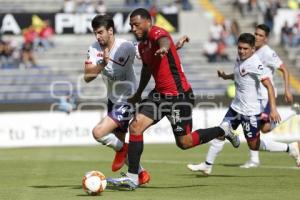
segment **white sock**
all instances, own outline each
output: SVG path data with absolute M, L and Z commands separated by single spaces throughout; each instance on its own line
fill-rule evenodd
M 250 157 L 250 161 L 257 163 L 260 163 L 259 156 L 259 151 L 251 150 L 249 152 Z
M 276 123 L 272 122 L 274 121 L 270 122 L 270 131 L 271 131 L 276 128 L 276 127 L 281 125 L 282 124 L 287 121 L 294 116 L 298 114 L 294 113 L 291 113 L 290 115 L 282 117 L 280 123 Z
M 139 184 L 138 174 L 135 174 L 127 172 L 126 175 L 127 177 L 131 178 L 136 185 L 140 185 Z
M 139 163 L 138 174 L 143 171 L 144 171 L 144 169 L 141 164 L 140 165 Z M 125 164 L 128 166 L 129 161 L 128 163 L 128 157 L 126 157 Z
M 115 151 L 119 151 L 123 146 L 123 142 L 116 137 L 113 133 L 111 133 L 97 140 L 99 142 L 102 144 L 107 146 L 115 150 Z
M 262 151 L 279 152 L 286 152 L 288 147 L 289 146 L 285 143 L 276 142 L 271 140 L 260 139 L 260 145 L 259 150 Z
M 225 143 L 225 140 L 213 139 L 211 142 L 211 144 L 207 153 L 206 158 L 206 162 L 210 164 L 214 164 L 214 162 L 219 153 L 222 151 Z

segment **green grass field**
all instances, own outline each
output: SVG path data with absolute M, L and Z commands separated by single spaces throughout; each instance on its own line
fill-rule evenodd
M 82 191 L 81 180 L 86 171 L 99 170 L 108 177 L 117 177 L 120 173 L 114 173 L 110 171 L 113 154 L 112 150 L 102 146 L 36 148 L 0 149 L 0 189 L 0 200 L 58 200 L 81 199 L 138 200 L 144 199 L 153 200 L 159 199 L 168 200 L 187 200 L 191 199 L 216 200 L 236 200 L 240 199 L 247 200 L 253 199 L 257 200 L 261 199 L 265 200 L 300 199 L 300 170 L 295 167 L 294 160 L 285 153 L 261 153 L 262 167 L 254 169 L 240 169 L 238 166 L 247 160 L 247 148 L 244 143 L 238 150 L 234 149 L 228 144 L 218 158 L 211 176 L 205 177 L 198 173 L 188 171 L 185 165 L 189 162 L 196 162 L 204 160 L 208 145 L 190 150 L 182 151 L 173 144 L 145 145 L 144 153 L 142 157 L 143 166 L 150 171 L 152 180 L 149 184 L 134 191 L 129 191 L 125 189 L 107 189 L 99 196 L 89 196 Z M 126 166 L 122 170 L 127 171 Z

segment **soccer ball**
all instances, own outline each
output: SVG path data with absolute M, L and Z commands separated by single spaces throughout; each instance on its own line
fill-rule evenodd
M 85 174 L 82 180 L 82 184 L 83 190 L 89 194 L 90 195 L 98 195 L 105 190 L 107 183 L 106 179 L 104 175 L 104 174 L 99 171 L 90 171 Z

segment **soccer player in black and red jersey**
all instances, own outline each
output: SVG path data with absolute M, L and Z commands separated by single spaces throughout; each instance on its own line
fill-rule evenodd
M 129 128 L 130 135 L 129 140 L 128 155 L 129 167 L 125 177 L 119 178 L 108 178 L 107 181 L 111 184 L 118 186 L 126 186 L 132 189 L 138 188 L 138 168 L 141 155 L 143 151 L 143 133 L 147 128 L 156 123 L 166 116 L 170 121 L 175 138 L 177 146 L 182 149 L 187 149 L 207 142 L 217 137 L 225 135 L 235 147 L 239 147 L 239 142 L 238 137 L 233 134 L 228 128 L 220 127 L 214 127 L 206 129 L 200 129 L 192 132 L 192 111 L 194 103 L 194 95 L 191 87 L 183 71 L 180 59 L 178 55 L 173 41 L 169 33 L 165 30 L 159 27 L 152 25 L 151 17 L 148 11 L 142 8 L 138 8 L 131 13 L 130 18 L 130 24 L 132 32 L 140 43 L 138 47 L 143 66 L 142 68 L 139 86 L 135 94 L 129 101 L 133 103 L 140 102 L 142 93 L 149 81 L 152 75 L 155 81 L 155 88 L 149 94 L 147 98 L 140 103 L 139 108 L 136 115 L 132 121 Z

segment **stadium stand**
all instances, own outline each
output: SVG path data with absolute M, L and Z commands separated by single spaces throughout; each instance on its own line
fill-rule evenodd
M 40 67 L 25 69 L 2 69 L 0 75 L 0 104 L 4 105 L 15 104 L 41 104 L 46 106 L 34 107 L 41 109 L 47 109 L 51 103 L 57 102 L 61 96 L 71 92 L 75 97 L 77 103 L 84 102 L 100 102 L 105 100 L 105 89 L 103 84 L 99 78 L 95 81 L 87 84 L 82 81 L 83 64 L 88 46 L 95 40 L 92 34 L 85 35 L 56 35 L 53 39 L 55 47 L 43 52 L 36 52 L 37 62 Z M 202 28 L 210 25 L 209 20 L 200 20 L 207 15 L 208 11 L 202 9 L 212 8 L 208 1 L 204 0 L 198 1 L 192 0 L 194 10 L 190 11 L 180 11 L 180 32 L 173 35 L 176 41 L 180 35 L 185 34 L 190 36 L 191 42 L 184 47 L 180 52 L 184 69 L 196 95 L 201 98 L 211 96 L 224 98 L 229 82 L 217 79 L 216 69 L 222 69 L 228 72 L 232 71 L 232 62 L 236 55 L 236 48 L 233 46 L 228 47 L 226 51 L 231 62 L 227 62 L 207 63 L 206 58 L 202 55 L 203 45 L 208 37 L 208 30 Z M 26 11 L 34 11 L 35 7 L 41 11 L 46 8 L 45 4 L 52 4 L 46 11 L 52 11 L 61 9 L 63 2 L 57 0 L 53 1 L 47 0 L 43 1 L 33 0 L 14 0 L 9 3 L 19 5 L 15 8 L 21 7 Z M 253 32 L 252 25 L 256 18 L 238 18 L 238 13 L 231 11 L 231 4 L 226 4 L 226 1 L 216 1 L 213 3 L 218 7 L 212 7 L 220 13 L 232 17 L 236 16 L 241 27 L 242 31 Z M 105 1 L 109 11 L 111 7 L 118 8 L 114 5 L 123 5 L 124 2 L 119 0 Z M 275 78 L 279 94 L 283 94 L 283 89 L 281 79 Z M 139 78 L 141 64 L 138 59 L 135 64 L 136 68 L 136 72 Z M 289 66 L 288 58 L 281 48 L 280 55 Z M 297 78 L 300 70 L 296 68 L 294 69 L 288 68 Z M 133 39 L 131 34 L 129 34 L 117 35 L 122 38 Z M 151 82 L 146 91 L 147 93 L 152 87 L 154 82 Z M 4 0 L 0 0 L 0 7 L 6 3 L 8 2 Z M 159 5 L 163 5 L 168 1 L 158 1 Z M 195 21 L 199 21 L 199 25 L 195 26 Z M 29 7 L 30 3 L 35 5 L 29 8 Z M 17 36 L 15 40 L 21 40 Z M 297 56 L 292 57 L 297 60 Z M 295 95 L 297 91 L 293 89 Z

